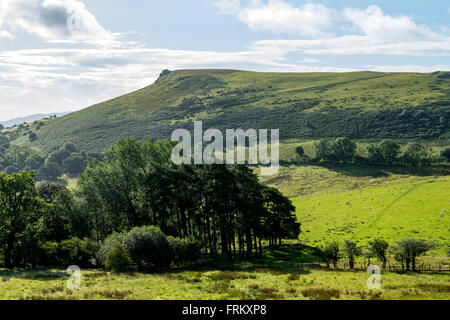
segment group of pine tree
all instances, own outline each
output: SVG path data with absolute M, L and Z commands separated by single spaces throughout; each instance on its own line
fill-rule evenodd
M 106 263 L 105 246 L 116 253 L 125 248 L 139 267 L 146 268 L 169 266 L 173 257 L 179 257 L 179 261 L 172 261 L 181 265 L 197 256 L 222 257 L 228 259 L 248 258 L 261 254 L 263 239 L 273 246 L 288 238 L 297 239 L 301 229 L 292 202 L 275 189 L 262 185 L 251 169 L 242 165 L 231 167 L 223 165 L 174 165 L 170 159 L 173 143 L 169 141 L 137 140 L 128 138 L 120 140 L 106 152 L 102 160 L 92 159 L 78 180 L 78 185 L 75 192 L 56 182 L 41 182 L 36 185 L 33 171 L 10 174 L 0 173 L 0 254 L 6 267 L 38 265 L 56 265 L 97 263 L 91 259 L 96 258 L 98 263 Z M 149 260 L 145 252 L 161 254 L 158 259 Z

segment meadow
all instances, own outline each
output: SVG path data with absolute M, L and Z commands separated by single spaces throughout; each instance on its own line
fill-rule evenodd
M 105 300 L 193 300 L 265 300 L 269 299 L 304 300 L 366 300 L 393 299 L 397 300 L 416 299 L 450 299 L 450 272 L 424 272 L 417 274 L 387 272 L 382 274 L 381 290 L 367 290 L 368 274 L 362 271 L 336 271 L 287 267 L 263 268 L 248 266 L 237 266 L 229 270 L 213 269 L 190 271 L 178 271 L 161 274 L 125 274 L 117 275 L 98 270 L 82 270 L 81 290 L 70 291 L 66 287 L 67 276 L 63 270 L 47 270 L 39 269 L 23 271 L 14 271 L 0 270 L 0 299 L 29 300 L 88 300 L 92 299 Z

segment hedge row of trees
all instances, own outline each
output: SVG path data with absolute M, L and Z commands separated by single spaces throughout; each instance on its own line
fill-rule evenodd
M 389 254 L 391 253 L 396 261 L 402 264 L 402 270 L 411 270 L 416 271 L 416 258 L 434 248 L 435 244 L 424 240 L 411 239 L 407 239 L 399 241 L 391 247 L 388 242 L 382 239 L 376 239 L 369 242 L 365 251 L 353 241 L 345 240 L 343 248 L 342 246 L 341 248 L 339 242 L 335 241 L 328 242 L 320 248 L 320 257 L 328 269 L 332 265 L 336 268 L 340 259 L 347 257 L 350 269 L 353 269 L 355 265 L 355 259 L 360 256 L 364 256 L 368 261 L 369 265 L 372 258 L 377 258 L 382 264 L 383 269 L 386 269 Z
M 403 153 L 401 145 L 391 140 L 385 140 L 377 144 L 368 145 L 366 157 L 357 156 L 357 144 L 349 138 L 344 137 L 335 139 L 323 139 L 314 144 L 315 157 L 314 161 L 323 161 L 333 163 L 339 163 L 348 164 L 355 163 L 379 165 L 406 164 L 415 166 L 426 165 L 432 163 L 440 163 L 446 161 L 450 161 L 450 147 L 442 149 L 439 156 L 433 156 L 428 148 L 420 143 L 414 142 L 408 144 Z M 300 146 L 296 151 L 297 155 L 307 160 L 311 160 L 304 155 L 304 149 Z
M 6 267 L 34 265 L 51 265 L 66 266 L 67 258 L 80 265 L 92 264 L 90 259 L 103 249 L 112 234 L 128 234 L 128 238 L 155 239 L 155 231 L 150 237 L 147 230 L 133 229 L 148 226 L 155 226 L 166 236 L 171 249 L 178 258 L 170 263 L 184 264 L 189 262 L 187 256 L 195 257 L 192 248 L 201 248 L 202 253 L 211 256 L 221 255 L 227 259 L 251 257 L 262 253 L 262 240 L 269 240 L 271 246 L 287 238 L 297 239 L 301 228 L 294 214 L 295 209 L 290 201 L 275 189 L 261 185 L 256 175 L 245 166 L 227 167 L 223 165 L 203 166 L 176 166 L 169 160 L 173 144 L 167 141 L 157 142 L 150 140 L 143 142 L 132 139 L 123 139 L 110 149 L 102 160 L 93 160 L 81 176 L 77 190 L 72 192 L 63 185 L 53 182 L 41 182 L 36 188 L 34 172 L 0 173 L 0 252 Z M 130 241 L 119 242 L 140 269 L 163 266 L 138 260 Z

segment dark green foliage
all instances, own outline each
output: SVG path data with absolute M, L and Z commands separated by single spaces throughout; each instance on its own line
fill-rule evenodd
M 64 143 L 64 144 L 62 149 L 66 150 L 71 153 L 78 153 L 79 151 L 77 147 L 71 142 L 68 142 Z
M 435 245 L 431 243 L 424 240 L 410 239 L 407 239 L 397 242 L 397 245 L 393 247 L 395 255 L 395 259 L 402 263 L 402 268 L 406 267 L 407 272 L 411 267 L 413 271 L 416 271 L 416 258 L 421 255 L 432 249 Z
M 331 264 L 333 264 L 336 269 L 337 267 L 338 261 L 341 259 L 339 243 L 336 241 L 330 241 L 332 242 L 327 242 L 324 246 L 320 248 L 320 257 L 325 264 L 328 269 Z
M 80 174 L 85 170 L 86 166 L 86 162 L 83 156 L 80 154 L 72 153 L 69 157 L 64 160 L 63 161 L 63 171 L 69 174 L 75 175 Z
M 4 263 L 7 268 L 22 265 L 24 256 L 29 253 L 31 245 L 35 242 L 33 238 L 36 234 L 36 224 L 39 218 L 39 211 L 42 205 L 37 196 L 34 183 L 34 177 L 32 173 L 23 172 L 19 174 L 8 175 L 0 172 L 0 245 L 4 258 Z
M 359 248 L 355 242 L 347 240 L 345 240 L 343 250 L 346 255 L 348 259 L 350 269 L 353 269 L 355 264 L 355 258 L 361 255 L 362 254 L 362 250 L 360 247 Z
M 37 140 L 37 136 L 36 133 L 33 132 L 29 134 L 28 137 L 31 143 L 32 142 L 33 142 Z
M 107 253 L 105 265 L 105 269 L 111 271 L 118 273 L 126 272 L 131 270 L 133 264 L 132 260 L 125 249 L 121 244 L 117 242 L 114 247 L 111 251 Z
M 304 150 L 302 146 L 298 146 L 296 149 L 296 151 L 295 151 L 297 155 L 302 156 L 304 155 Z
M 411 164 L 415 166 L 417 166 L 421 164 L 427 163 L 429 153 L 428 152 L 427 148 L 421 144 L 414 142 L 408 144 L 405 152 L 403 156 L 403 161 L 406 163 Z
M 229 259 L 257 254 L 261 254 L 263 238 L 278 240 L 282 237 L 298 237 L 299 225 L 294 214 L 294 209 L 290 202 L 280 194 L 272 199 L 264 200 L 263 187 L 252 170 L 244 166 L 240 166 L 230 169 L 223 165 L 176 166 L 170 159 L 173 143 L 165 141 L 155 143 L 151 140 L 140 142 L 134 139 L 123 139 L 105 153 L 105 160 L 91 163 L 81 176 L 79 183 L 81 194 L 86 201 L 86 211 L 90 213 L 96 236 L 100 240 L 105 239 L 109 234 L 147 225 L 159 226 L 165 234 L 185 239 L 195 239 L 205 252 L 213 255 L 221 254 Z M 264 225 L 267 217 L 274 217 L 277 230 L 268 233 L 268 227 Z M 274 203 L 269 210 L 265 203 Z
M 332 151 L 336 161 L 340 163 L 352 163 L 355 156 L 357 146 L 355 145 L 357 144 L 348 138 L 344 137 L 342 138 L 337 138 L 335 142 L 333 143 L 332 147 Z
M 190 240 L 177 238 L 169 236 L 168 240 L 171 253 L 171 257 L 172 263 L 178 266 L 186 267 L 196 262 L 200 257 L 201 252 L 201 248 L 197 242 Z
M 290 200 L 285 197 L 277 190 L 273 188 L 265 188 L 263 191 L 264 205 L 267 213 L 263 217 L 263 223 L 265 235 L 265 238 L 269 239 L 269 245 L 272 246 L 276 244 L 281 244 L 282 239 L 297 239 L 300 233 L 300 224 L 292 213 L 295 212 L 295 208 Z
M 67 150 L 63 149 L 60 149 L 60 150 L 50 153 L 48 157 L 47 158 L 47 162 L 58 163 L 56 164 L 62 165 L 64 160 L 68 158 L 70 156 L 71 152 Z
M 25 170 L 29 171 L 34 170 L 32 171 L 37 171 L 41 168 L 45 161 L 45 158 L 39 154 L 35 153 L 33 153 L 28 156 L 25 161 Z
M 71 265 L 77 265 L 81 267 L 92 267 L 96 265 L 95 259 L 95 255 L 99 248 L 98 244 L 88 239 L 80 239 L 76 237 L 59 242 L 46 242 L 42 244 L 35 254 L 34 260 L 36 261 L 34 265 L 61 267 L 66 268 Z
M 63 171 L 61 165 L 55 162 L 47 161 L 40 169 L 38 174 L 38 178 L 42 180 L 55 181 L 62 175 Z
M 371 163 L 376 164 L 390 165 L 398 161 L 398 157 L 400 152 L 400 145 L 390 140 L 383 140 L 380 144 L 376 145 L 371 144 L 368 148 L 368 159 Z
M 327 139 L 323 139 L 315 144 L 315 154 L 316 158 L 326 161 L 330 162 L 345 163 L 352 163 L 355 157 L 356 149 L 356 144 L 348 138 L 344 137 L 342 138 L 338 138 L 334 141 Z
M 450 161 L 450 147 L 443 149 L 440 153 L 441 156 L 446 158 L 449 163 Z
M 383 265 L 383 269 L 387 268 L 386 267 L 387 261 L 387 251 L 389 247 L 389 243 L 386 241 L 382 239 L 375 239 L 369 242 L 369 249 L 370 253 L 380 261 L 381 261 Z
M 171 256 L 171 251 L 167 238 L 159 228 L 153 226 L 149 227 L 137 227 L 131 230 L 124 239 L 124 246 L 132 259 L 141 271 L 148 271 L 166 269 L 170 268 Z

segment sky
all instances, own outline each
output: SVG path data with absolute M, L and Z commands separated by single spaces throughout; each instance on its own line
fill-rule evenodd
M 365 70 L 391 72 L 429 72 L 450 70 L 450 2 L 439 0 L 378 1 L 354 0 L 349 1 L 337 0 L 311 1 L 291 0 L 69 0 L 0 0 L 0 121 L 38 113 L 60 112 L 78 110 L 149 85 L 154 82 L 163 69 L 221 68 L 260 71 L 289 72 L 340 72 Z

